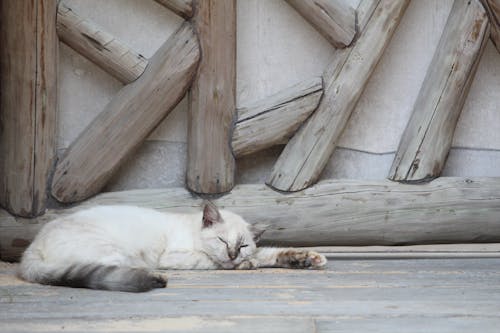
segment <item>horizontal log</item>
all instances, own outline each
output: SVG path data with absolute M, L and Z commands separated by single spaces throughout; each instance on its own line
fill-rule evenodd
M 192 17 L 193 15 L 193 9 L 192 0 L 156 0 L 156 1 L 175 13 L 176 14 L 184 18 L 184 19 L 188 19 Z
M 417 186 L 398 183 L 387 180 L 372 181 L 350 180 L 335 180 L 323 181 L 306 190 L 286 195 L 274 191 L 263 185 L 238 185 L 228 194 L 213 201 L 219 206 L 240 214 L 251 223 L 264 223 L 269 226 L 263 237 L 263 243 L 302 246 L 423 244 L 463 242 L 500 242 L 500 178 L 451 178 L 441 177 L 429 183 Z M 31 220 L 13 217 L 4 211 L 0 211 L 0 255 L 4 260 L 17 258 L 30 241 L 40 226 L 50 220 L 73 212 L 78 209 L 95 205 L 116 204 L 134 205 L 166 211 L 186 212 L 200 209 L 203 200 L 183 188 L 172 188 L 103 193 L 73 208 L 49 210 L 45 215 Z
M 414 106 L 412 115 L 403 134 L 389 173 L 389 179 L 404 182 L 420 182 L 427 181 L 440 176 L 451 146 L 456 125 L 487 41 L 489 36 L 489 20 L 479 0 L 455 1 L 434 55 Z
M 358 39 L 352 47 L 340 50 L 323 75 L 324 85 L 324 94 L 317 109 L 298 131 L 288 143 L 276 162 L 266 184 L 282 191 L 297 191 L 305 188 L 315 183 L 318 179 L 336 147 L 338 141 L 362 92 L 391 38 L 410 0 L 381 0 Z M 369 12 L 364 13 L 369 16 Z
M 500 53 L 500 0 L 481 0 L 489 16 L 491 26 L 490 33 L 491 39 L 494 44 Z
M 278 144 L 286 143 L 288 139 L 292 136 L 301 124 L 307 119 L 318 106 L 322 93 L 322 80 L 319 76 L 297 84 L 264 99 L 250 106 L 237 109 L 238 117 L 233 133 L 232 144 L 233 152 L 235 156 L 239 157 L 265 149 Z
M 191 25 L 186 21 L 163 45 L 152 58 L 144 74 L 137 80 L 123 87 L 113 98 L 104 109 L 68 148 L 56 167 L 52 185 L 52 195 L 61 202 L 75 202 L 97 194 L 121 165 L 180 101 L 187 91 L 195 74 L 200 55 L 199 45 Z
M 334 0 L 285 0 L 294 8 L 310 23 L 334 46 L 338 48 L 345 48 L 351 44 L 356 34 L 356 15 L 355 10 L 342 1 Z
M 149 62 L 143 56 L 132 50 L 113 36 L 91 21 L 84 19 L 69 7 L 63 3 L 59 3 L 57 15 L 57 30 L 60 40 L 113 76 L 125 84 L 135 81 L 144 71 Z
M 55 140 L 57 128 L 57 78 L 58 42 L 55 24 L 57 0 L 46 0 L 24 1 L 0 1 L 0 180 L 0 205 L 16 215 L 29 216 L 43 214 L 47 198 L 46 189 L 55 153 Z

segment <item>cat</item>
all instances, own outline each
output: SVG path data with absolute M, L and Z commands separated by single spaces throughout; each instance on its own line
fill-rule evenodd
M 249 224 L 240 216 L 229 211 L 219 209 L 208 201 L 201 212 L 192 214 L 163 213 L 152 209 L 129 206 L 95 206 L 49 222 L 44 226 L 23 255 L 20 265 L 20 277 L 28 281 L 44 284 L 116 291 L 139 292 L 166 287 L 167 279 L 165 273 L 158 273 L 153 270 L 180 269 L 253 269 L 263 267 L 304 268 L 321 268 L 328 262 L 324 256 L 316 252 L 290 248 L 257 247 L 256 244 L 264 230 Z

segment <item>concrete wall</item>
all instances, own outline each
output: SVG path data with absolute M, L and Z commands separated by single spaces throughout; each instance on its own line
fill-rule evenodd
M 452 5 L 453 0 L 418 0 L 412 2 L 361 98 L 340 141 L 340 147 L 334 154 L 324 173 L 322 178 L 354 178 L 373 179 L 386 177 L 401 135 L 404 129 Z M 335 56 L 335 49 L 283 0 L 238 0 L 237 105 L 242 106 L 287 87 L 307 77 L 320 75 L 328 62 Z M 448 176 L 500 176 L 500 55 L 489 41 L 460 119 L 444 174 Z M 186 157 L 187 102 L 185 98 L 151 135 L 148 140 L 121 170 L 106 189 L 114 190 L 138 188 L 183 186 Z M 61 153 L 89 122 L 93 119 L 120 88 L 122 84 L 61 43 L 60 61 L 59 122 L 58 148 Z M 82 16 L 90 18 L 146 57 L 150 57 L 155 51 L 181 23 L 181 19 L 152 0 L 64 0 Z M 237 183 L 252 183 L 264 181 L 281 149 L 277 147 L 238 161 Z M 347 0 L 354 8 L 359 0 Z

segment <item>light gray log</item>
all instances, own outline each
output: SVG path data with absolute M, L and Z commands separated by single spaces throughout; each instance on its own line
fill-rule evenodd
M 193 9 L 192 0 L 154 0 L 157 2 L 161 4 L 178 15 L 184 18 L 184 19 L 188 19 L 192 17 L 193 15 Z
M 189 95 L 188 132 L 188 150 L 186 183 L 188 188 L 194 192 L 211 194 L 229 192 L 234 185 L 235 162 L 230 145 L 232 135 L 233 123 L 236 119 L 236 9 L 236 0 L 204 0 L 195 2 L 195 15 L 193 19 L 193 23 L 200 42 L 201 58 L 196 78 L 193 83 Z
M 433 58 L 430 65 L 414 106 L 412 115 L 403 134 L 389 174 L 389 179 L 404 182 L 420 182 L 427 181 L 440 176 L 450 149 L 456 125 L 489 35 L 489 22 L 485 11 L 478 0 L 455 1 Z
M 355 10 L 342 1 L 334 0 L 285 0 L 294 8 L 310 23 L 334 46 L 338 48 L 344 48 L 352 43 L 356 34 L 356 15 Z
M 46 192 L 49 172 L 52 166 L 55 150 L 56 117 L 57 107 L 57 80 L 58 42 L 55 25 L 56 15 L 56 0 L 18 1 L 0 1 L 0 134 L 0 205 L 17 215 L 26 216 L 34 216 L 44 212 L 47 197 Z
M 135 52 L 91 21 L 84 19 L 63 3 L 60 3 L 58 7 L 57 20 L 57 30 L 60 40 L 113 76 L 125 84 L 135 81 L 144 71 L 148 62 L 143 56 Z
M 282 191 L 297 191 L 305 188 L 317 181 L 335 148 L 338 140 L 368 80 L 398 24 L 410 0 L 380 0 L 375 10 L 359 38 L 351 48 L 341 50 L 337 56 L 327 69 L 323 77 L 324 83 L 324 95 L 316 111 L 297 132 L 287 145 L 277 161 L 267 182 L 272 187 Z
M 490 35 L 492 41 L 495 45 L 498 51 L 500 52 L 500 0 L 481 0 L 481 1 L 489 15 L 490 23 L 491 24 Z
M 238 120 L 233 131 L 232 145 L 234 156 L 239 157 L 265 149 L 278 144 L 286 143 L 289 138 L 293 135 L 298 128 L 312 113 L 318 106 L 322 93 L 322 80 L 319 76 L 297 84 L 264 99 L 248 107 L 238 108 Z
M 264 223 L 270 225 L 263 236 L 264 243 L 305 246 L 338 245 L 382 245 L 469 242 L 500 242 L 500 178 L 451 178 L 441 177 L 429 183 L 417 186 L 398 183 L 387 180 L 371 181 L 349 180 L 336 180 L 324 181 L 306 190 L 286 195 L 274 191 L 263 185 L 237 185 L 232 192 L 214 201 L 218 206 L 240 214 L 251 223 Z M 3 258 L 13 258 L 19 255 L 32 238 L 36 228 L 50 220 L 88 206 L 108 204 L 124 204 L 155 208 L 161 211 L 187 212 L 200 209 L 202 200 L 183 188 L 172 188 L 103 193 L 76 207 L 58 210 L 49 210 L 45 215 L 33 220 L 14 218 L 4 212 L 0 213 L 0 247 Z
M 175 107 L 185 94 L 195 74 L 200 54 L 198 43 L 191 25 L 186 22 L 174 33 L 154 55 L 144 73 L 139 79 L 122 88 L 104 109 L 71 145 L 57 165 L 52 184 L 52 195 L 61 202 L 73 202 L 82 200 L 98 193 L 126 158 L 138 147 L 165 116 Z

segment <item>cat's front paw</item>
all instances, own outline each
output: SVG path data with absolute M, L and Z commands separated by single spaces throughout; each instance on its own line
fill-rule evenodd
M 311 269 L 317 269 L 322 267 L 326 265 L 327 261 L 326 257 L 323 255 L 314 251 L 292 250 L 294 249 L 281 252 L 278 256 L 277 261 L 278 266 L 282 267 L 300 269 L 308 268 Z
M 252 270 L 257 268 L 257 265 L 251 260 L 245 260 L 240 263 L 240 264 L 235 267 L 236 270 Z
M 149 273 L 149 278 L 147 282 L 151 289 L 161 288 L 165 288 L 167 286 L 168 280 L 167 275 L 164 273 L 154 272 L 150 274 Z

